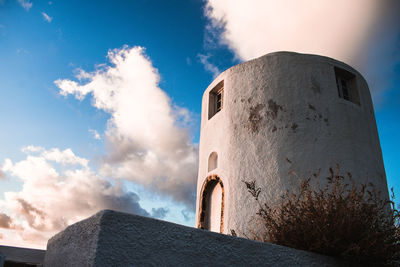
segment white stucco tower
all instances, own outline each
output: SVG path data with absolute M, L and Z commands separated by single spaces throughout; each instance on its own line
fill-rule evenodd
M 293 170 L 301 177 L 321 169 L 321 179 L 326 177 L 330 167 L 340 166 L 340 170 L 350 172 L 357 183 L 372 182 L 382 193 L 384 197 L 388 197 L 387 183 L 371 97 L 366 81 L 356 70 L 341 62 L 326 57 L 288 52 L 276 52 L 235 66 L 222 73 L 212 82 L 203 95 L 202 106 L 196 212 L 196 226 L 218 232 L 227 233 L 232 229 L 239 233 L 249 230 L 249 222 L 254 218 L 258 208 L 242 181 L 255 180 L 258 186 L 262 188 L 262 200 L 272 203 L 284 192 L 292 186 L 288 173 Z

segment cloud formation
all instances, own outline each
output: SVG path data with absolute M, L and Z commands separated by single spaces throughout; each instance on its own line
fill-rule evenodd
M 41 12 L 42 15 L 45 21 L 47 21 L 49 24 L 51 22 L 53 18 L 49 16 L 49 15 L 44 12 Z
M 288 0 L 275 1 L 271 0 L 239 1 L 217 0 L 209 0 L 207 5 L 206 14 L 212 21 L 214 25 L 225 25 L 221 38 L 241 59 L 248 60 L 273 51 L 295 51 L 307 53 L 313 53 L 330 56 L 344 61 L 349 62 L 361 47 L 369 35 L 370 30 L 378 17 L 379 2 L 375 0 L 356 0 L 352 1 L 342 0 L 335 1 L 307 0 L 300 1 Z
M 206 36 L 211 36 L 215 43 L 227 45 L 240 60 L 247 60 L 258 57 L 271 52 L 282 51 L 294 51 L 302 53 L 320 54 L 340 60 L 354 66 L 366 76 L 373 94 L 383 89 L 373 81 L 391 80 L 388 74 L 388 70 L 393 69 L 399 57 L 400 53 L 398 49 L 400 25 L 400 3 L 396 0 L 388 0 L 384 1 L 376 0 L 338 0 L 334 1 L 318 0 L 260 0 L 246 1 L 208 0 L 205 10 L 205 14 L 209 19 Z M 377 36 L 377 32 L 384 33 Z M 383 62 L 382 57 L 387 58 Z
M 127 179 L 143 186 L 147 189 L 172 198 L 176 202 L 183 203 L 194 210 L 195 198 L 195 184 L 197 172 L 197 147 L 192 144 L 185 126 L 189 119 L 189 112 L 185 109 L 172 105 L 171 101 L 164 91 L 159 87 L 160 76 L 142 47 L 125 47 L 108 51 L 109 65 L 104 64 L 95 71 L 87 72 L 81 69 L 76 76 L 77 81 L 61 79 L 54 82 L 60 89 L 60 94 L 66 96 L 70 94 L 75 96 L 78 100 L 83 100 L 89 93 L 92 97 L 92 105 L 112 115 L 108 122 L 105 136 L 108 153 L 104 158 L 101 168 L 101 173 L 109 177 Z
M 32 8 L 33 4 L 30 0 L 17 0 L 20 5 L 21 6 L 27 11 L 31 10 L 29 9 Z
M 88 166 L 88 161 L 75 155 L 70 149 L 60 150 L 56 148 L 47 150 L 31 146 L 24 149 L 27 154 L 26 159 L 16 162 L 6 159 L 1 167 L 2 171 L 21 180 L 23 184 L 22 190 L 18 192 L 5 192 L 5 199 L 0 201 L 0 210 L 5 211 L 0 214 L 0 228 L 13 229 L 22 241 L 43 247 L 51 236 L 60 231 L 68 225 L 92 215 L 96 212 L 103 209 L 111 209 L 128 212 L 145 216 L 151 215 L 139 205 L 139 196 L 132 192 L 127 192 L 120 183 L 112 184 L 107 180 L 94 172 Z M 7 231 L 2 233 L 6 235 Z

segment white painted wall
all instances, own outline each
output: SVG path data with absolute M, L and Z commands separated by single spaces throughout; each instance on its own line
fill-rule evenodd
M 218 182 L 212 190 L 207 204 L 207 220 L 208 230 L 215 232 L 220 232 L 221 215 L 222 201 L 222 190 L 221 186 Z
M 200 191 L 206 177 L 212 174 L 218 175 L 223 181 L 225 193 L 224 222 L 224 233 L 229 233 L 232 228 L 240 235 L 251 228 L 258 208 L 243 184 L 242 180 L 254 180 L 262 188 L 261 199 L 273 204 L 286 189 L 291 189 L 293 180 L 288 177 L 288 171 L 295 171 L 300 177 L 321 169 L 321 177 L 327 177 L 329 167 L 335 167 L 338 163 L 342 171 L 350 171 L 356 183 L 371 181 L 383 192 L 384 197 L 388 197 L 386 178 L 370 93 L 366 82 L 358 72 L 346 64 L 326 57 L 285 52 L 276 52 L 235 66 L 222 73 L 212 82 L 203 95 L 201 131 L 199 150 L 199 168 L 197 190 L 197 201 L 196 226 L 198 222 Z M 356 74 L 361 106 L 338 97 L 334 69 L 335 65 Z M 208 120 L 208 92 L 224 79 L 224 98 L 223 109 Z M 218 168 L 208 172 L 208 158 L 212 151 L 218 152 Z
M 266 266 L 285 267 L 290 266 L 331 267 L 348 266 L 348 264 L 329 257 L 318 254 L 268 243 L 263 243 L 236 237 L 229 236 L 150 218 L 108 210 L 104 210 L 89 218 L 69 226 L 63 231 L 51 238 L 48 242 L 44 263 L 44 267 L 87 266 L 225 266 Z

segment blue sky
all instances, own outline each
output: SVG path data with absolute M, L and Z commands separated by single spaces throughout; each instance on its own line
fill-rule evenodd
M 189 189 L 186 195 L 177 194 L 168 184 L 186 183 L 183 176 L 171 182 L 169 176 L 175 172 L 168 164 L 154 167 L 154 175 L 149 175 L 127 168 L 141 162 L 143 153 L 165 161 L 165 151 L 155 149 L 154 139 L 132 133 L 139 128 L 132 129 L 118 120 L 119 116 L 135 115 L 148 108 L 150 102 L 157 98 L 168 115 L 159 129 L 156 123 L 139 125 L 151 133 L 165 131 L 161 146 L 183 149 L 184 156 L 176 156 L 181 168 L 197 167 L 196 150 L 199 138 L 202 93 L 217 73 L 243 61 L 277 50 L 289 50 L 327 55 L 351 64 L 365 76 L 371 88 L 389 187 L 400 188 L 399 140 L 400 96 L 400 32 L 399 5 L 387 0 L 382 8 L 377 1 L 355 1 L 347 6 L 353 15 L 342 14 L 348 26 L 346 30 L 338 23 L 322 22 L 324 17 L 331 16 L 329 3 L 317 4 L 311 0 L 302 1 L 305 5 L 314 3 L 315 12 L 308 14 L 307 8 L 298 12 L 327 26 L 338 38 L 337 43 L 328 47 L 324 41 L 329 39 L 324 30 L 320 35 L 317 26 L 305 23 L 303 17 L 293 18 L 299 26 L 292 35 L 291 28 L 271 28 L 264 26 L 264 16 L 255 11 L 279 13 L 280 7 L 268 1 L 246 5 L 246 1 L 233 5 L 219 1 L 58 1 L 0 0 L 0 118 L 3 126 L 0 132 L 0 166 L 4 167 L 0 175 L 0 213 L 13 214 L 3 218 L 7 223 L 0 230 L 0 243 L 15 245 L 41 247 L 46 239 L 71 220 L 58 220 L 62 213 L 47 214 L 55 220 L 40 217 L 45 207 L 61 208 L 65 206 L 47 206 L 49 201 L 57 202 L 46 186 L 46 196 L 42 202 L 31 195 L 34 186 L 44 186 L 39 177 L 33 183 L 21 169 L 45 174 L 49 181 L 60 181 L 72 186 L 64 201 L 74 201 L 75 183 L 78 176 L 96 180 L 94 190 L 88 197 L 92 197 L 93 206 L 83 209 L 78 202 L 65 214 L 77 220 L 89 215 L 97 209 L 109 207 L 190 225 L 194 225 L 194 216 Z M 111 64 L 110 59 L 119 57 L 136 59 L 143 65 L 131 65 L 137 69 L 137 78 L 146 77 L 160 81 L 147 84 L 150 93 L 141 100 L 132 101 L 132 107 L 122 109 L 125 85 L 111 94 L 119 97 L 105 99 L 97 89 L 87 92 L 84 85 L 105 78 L 113 80 L 122 77 L 127 86 L 132 84 L 116 66 L 122 66 L 126 63 Z M 143 146 L 131 147 L 125 143 L 130 138 L 146 139 Z M 167 146 L 163 141 L 176 133 L 182 134 L 184 142 L 172 141 Z M 55 84 L 56 80 L 77 82 L 72 89 L 61 83 Z M 190 187 L 197 178 L 193 173 L 185 186 Z M 294 17 L 289 8 L 282 16 Z M 111 179 L 111 177 L 123 178 L 125 174 L 133 179 Z M 271 20 L 279 21 L 279 16 L 270 15 Z M 150 189 L 153 183 L 161 184 L 154 190 Z M 105 105 L 96 105 L 96 101 L 106 101 Z M 294 39 L 281 37 L 290 33 Z M 338 6 L 346 6 L 346 1 L 339 2 Z M 99 139 L 94 138 L 95 130 L 99 135 Z M 355 10 L 360 10 L 360 15 L 354 15 Z M 5 192 L 15 192 L 7 197 Z M 290 6 L 294 2 L 284 1 Z

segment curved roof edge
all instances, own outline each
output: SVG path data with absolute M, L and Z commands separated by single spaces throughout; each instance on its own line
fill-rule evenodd
M 222 72 L 210 83 L 206 89 L 203 94 L 217 81 L 219 81 L 221 76 L 223 76 L 226 72 L 235 70 L 235 69 L 245 65 L 250 64 L 253 62 L 261 60 L 265 58 L 279 55 L 286 54 L 296 56 L 300 56 L 313 57 L 326 62 L 337 65 L 341 66 L 355 73 L 359 76 L 366 82 L 365 79 L 361 73 L 351 66 L 346 63 L 327 56 L 320 55 L 314 54 L 302 53 L 290 51 L 275 51 L 277 52 L 272 52 L 261 56 L 235 65 L 227 69 Z

